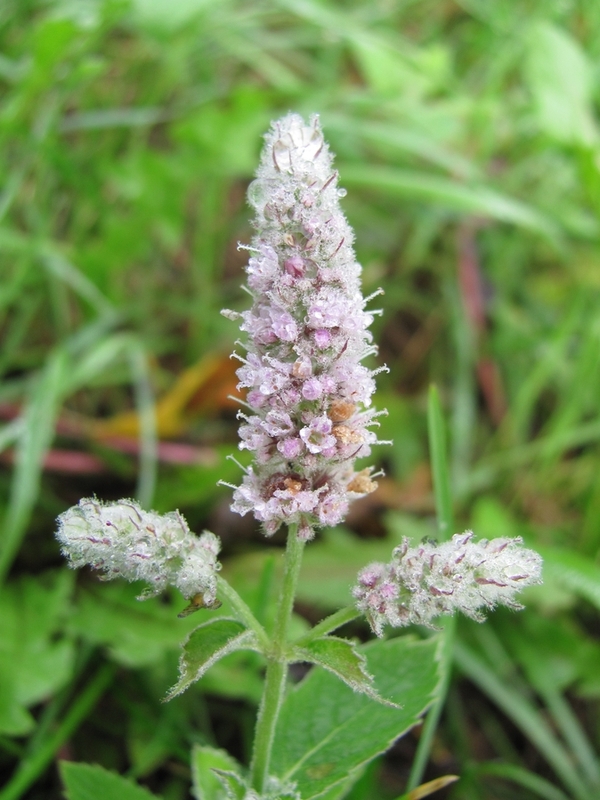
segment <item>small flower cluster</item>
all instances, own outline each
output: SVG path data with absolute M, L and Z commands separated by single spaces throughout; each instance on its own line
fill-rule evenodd
M 392 560 L 389 564 L 373 563 L 359 573 L 357 586 L 352 590 L 359 609 L 368 619 L 374 632 L 381 637 L 385 623 L 399 628 L 414 623 L 431 626 L 434 617 L 459 611 L 478 621 L 483 621 L 482 608 L 492 609 L 500 603 L 516 610 L 523 608 L 514 598 L 515 594 L 526 586 L 541 583 L 541 557 L 534 551 L 522 547 L 522 538 L 500 538 L 475 542 L 473 532 L 453 535 L 452 540 L 440 544 L 425 542 L 415 547 L 409 547 L 409 540 L 405 539 L 393 552 Z
M 373 316 L 366 312 L 360 286 L 360 268 L 352 249 L 353 234 L 338 204 L 345 191 L 337 189 L 337 177 L 316 116 L 307 124 L 293 113 L 275 123 L 268 133 L 256 179 L 249 187 L 248 198 L 256 213 L 252 254 L 247 267 L 247 284 L 254 301 L 251 309 L 240 314 L 224 310 L 227 317 L 241 320 L 241 330 L 247 335 L 246 354 L 238 371 L 239 389 L 247 389 L 246 404 L 250 413 L 241 413 L 240 448 L 254 452 L 255 468 L 248 470 L 240 487 L 235 488 L 233 510 L 243 515 L 251 510 L 270 536 L 283 524 L 298 523 L 301 538 L 311 538 L 314 527 L 337 524 L 345 517 L 349 501 L 377 488 L 368 469 L 355 474 L 353 467 L 356 458 L 368 456 L 377 436 L 369 429 L 376 415 L 370 408 L 375 375 L 359 362 L 374 351 L 368 329 Z
M 129 581 L 144 580 L 151 586 L 145 597 L 157 594 L 168 585 L 176 586 L 187 599 L 201 595 L 205 606 L 214 606 L 216 602 L 219 541 L 214 534 L 205 531 L 199 538 L 191 533 L 185 519 L 177 512 L 161 515 L 143 510 L 132 500 L 121 500 L 115 503 L 103 504 L 95 499 L 82 499 L 78 504 L 59 516 L 57 537 L 62 545 L 62 551 L 74 569 L 88 564 L 95 569 L 102 570 L 107 580 L 122 577 Z

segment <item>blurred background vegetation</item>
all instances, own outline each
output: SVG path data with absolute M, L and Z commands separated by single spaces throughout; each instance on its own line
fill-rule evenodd
M 161 512 L 178 507 L 197 531 L 207 526 L 223 538 L 226 568 L 256 608 L 272 593 L 273 550 L 249 520 L 230 515 L 228 490 L 215 486 L 219 478 L 236 482 L 240 470 L 225 457 L 236 450 L 232 325 L 218 314 L 222 306 L 244 308 L 242 243 L 252 236 L 245 196 L 269 121 L 289 111 L 319 113 L 348 197 L 343 201 L 364 270 L 365 295 L 384 287 L 375 336 L 391 375 L 379 378 L 378 406 L 389 408 L 381 436 L 395 444 L 375 454 L 387 473 L 377 493 L 354 507 L 346 529 L 327 533 L 308 549 L 298 610 L 311 621 L 345 603 L 356 571 L 371 558 L 386 559 L 398 536 L 429 536 L 435 528 L 426 436 L 426 394 L 430 381 L 439 386 L 448 420 L 456 517 L 461 530 L 472 527 L 479 536 L 519 535 L 546 556 L 545 585 L 527 596 L 527 612 L 494 615 L 484 627 L 460 620 L 455 675 L 426 777 L 455 772 L 463 779 L 436 797 L 472 800 L 592 800 L 600 795 L 600 566 L 600 413 L 600 137 L 596 114 L 600 68 L 600 4 L 581 0 L 218 0 L 4 0 L 0 5 L 0 490 L 0 742 L 1 800 L 61 798 L 58 758 L 96 762 L 139 780 L 167 800 L 190 798 L 189 748 L 198 741 L 227 747 L 241 759 L 248 758 L 261 665 L 249 654 L 231 656 L 184 696 L 164 706 L 160 701 L 175 678 L 178 643 L 203 614 L 174 622 L 182 597 L 135 604 L 136 589 L 67 571 L 53 535 L 55 516 L 82 496 L 133 497 Z M 416 745 L 417 731 L 366 771 L 350 800 L 388 800 L 402 793 Z

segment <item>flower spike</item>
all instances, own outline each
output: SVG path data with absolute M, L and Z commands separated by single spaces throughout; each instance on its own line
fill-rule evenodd
M 365 355 L 375 351 L 369 329 L 374 315 L 366 311 L 360 283 L 361 268 L 352 249 L 353 233 L 340 209 L 339 199 L 346 191 L 337 188 L 338 176 L 316 115 L 308 123 L 293 113 L 274 123 L 267 135 L 256 179 L 249 187 L 248 198 L 255 211 L 255 233 L 250 250 L 246 281 L 254 302 L 251 309 L 241 313 L 241 329 L 246 335 L 246 355 L 238 371 L 239 389 L 247 389 L 248 413 L 240 414 L 240 448 L 253 451 L 255 462 L 234 494 L 232 509 L 240 514 L 253 513 L 269 536 L 283 524 L 298 524 L 300 537 L 312 538 L 315 527 L 338 524 L 346 515 L 350 501 L 377 488 L 367 469 L 354 473 L 355 459 L 368 456 L 377 436 L 369 429 L 376 414 L 369 409 L 375 385 L 372 372 L 360 363 Z
M 358 608 L 367 618 L 374 632 L 381 637 L 385 624 L 400 627 L 412 624 L 421 624 L 431 627 L 434 617 L 459 611 L 478 621 L 483 621 L 482 609 L 491 609 L 500 604 L 519 611 L 523 607 L 514 599 L 517 592 L 529 585 L 541 583 L 542 558 L 535 551 L 524 548 L 520 537 L 475 541 L 471 531 L 453 536 L 451 540 L 440 544 L 428 541 L 411 548 L 407 538 L 394 550 L 390 564 L 375 563 L 368 566 L 359 573 L 358 582 L 353 592 Z
M 220 548 L 219 538 L 206 530 L 199 538 L 191 532 L 184 518 L 177 511 L 162 515 L 143 510 L 132 499 L 105 504 L 95 499 L 82 499 L 77 506 L 72 507 L 59 516 L 57 537 L 62 546 L 62 551 L 75 569 L 87 564 L 103 572 L 106 580 L 122 577 L 129 581 L 144 580 L 151 586 L 143 597 L 157 595 L 169 585 L 176 586 L 187 599 L 196 598 L 195 602 L 206 607 L 217 607 L 217 571 L 221 568 L 217 558 Z

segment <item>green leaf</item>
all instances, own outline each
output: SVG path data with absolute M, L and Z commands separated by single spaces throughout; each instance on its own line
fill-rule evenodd
M 529 38 L 529 50 L 526 62 L 526 74 L 536 108 L 538 124 L 545 133 L 563 144 L 590 146 L 598 142 L 598 132 L 593 116 L 594 73 L 592 65 L 578 42 L 565 31 L 546 21 L 539 21 L 532 26 Z
M 229 771 L 215 769 L 214 771 L 219 781 L 221 786 L 225 791 L 227 800 L 242 800 L 246 795 L 247 787 L 236 773 Z M 207 796 L 207 800 L 211 800 L 212 796 Z
M 191 759 L 194 790 L 197 800 L 227 800 L 231 797 L 242 800 L 245 792 L 245 785 L 239 774 L 242 768 L 226 751 L 205 746 L 194 746 Z
M 158 796 L 116 774 L 96 765 L 85 764 L 62 761 L 60 765 L 60 773 L 66 788 L 66 800 L 157 800 Z
M 389 95 L 395 93 L 405 92 L 409 86 L 419 92 L 425 92 L 429 87 L 426 78 L 418 69 L 402 56 L 397 47 L 389 46 L 384 42 L 374 37 L 364 37 L 362 41 L 354 40 L 352 46 L 356 59 L 369 87 L 378 93 Z
M 388 705 L 394 705 L 380 697 L 375 689 L 372 676 L 367 672 L 365 656 L 357 650 L 356 644 L 346 639 L 332 636 L 327 636 L 312 640 L 306 646 L 293 648 L 292 656 L 295 661 L 303 661 L 319 665 L 338 677 L 354 691 L 365 694 L 373 699 Z
M 438 684 L 437 640 L 418 641 L 409 636 L 386 641 L 380 641 L 364 647 L 370 669 L 374 675 L 376 688 L 380 695 L 402 704 L 401 708 L 387 707 L 353 691 L 324 669 L 316 668 L 285 698 L 276 733 L 277 747 L 273 755 L 272 772 L 286 781 L 294 781 L 304 800 L 318 797 L 347 778 L 349 774 L 389 748 L 395 740 L 414 726 L 434 698 Z
M 254 634 L 236 619 L 220 618 L 208 622 L 200 626 L 190 634 L 183 646 L 183 650 L 179 665 L 180 673 L 180 680 L 169 692 L 166 699 L 170 699 L 181 693 L 192 683 L 200 679 L 210 667 L 220 659 L 237 650 L 259 650 Z
M 69 622 L 70 630 L 93 644 L 106 646 L 115 661 L 127 667 L 144 667 L 160 661 L 166 652 L 178 650 L 183 640 L 198 625 L 198 615 L 204 614 L 208 617 L 210 612 L 199 611 L 195 618 L 177 619 L 177 613 L 183 608 L 180 600 L 167 605 L 163 599 L 150 598 L 141 603 L 137 599 L 141 590 L 140 584 L 129 584 L 119 581 L 80 591 L 77 606 Z
M 33 717 L 22 705 L 16 698 L 12 679 L 12 675 L 6 675 L 1 667 L 0 670 L 0 733 L 11 736 L 21 736 L 26 734 L 35 728 L 35 721 Z
M 75 653 L 72 639 L 61 634 L 61 629 L 69 609 L 74 573 L 63 570 L 34 577 L 25 577 L 6 586 L 0 594 L 0 732 L 11 735 L 23 735 L 33 727 L 33 720 L 25 709 L 49 697 L 68 682 L 72 674 Z
M 319 800 L 344 800 L 352 788 L 355 787 L 364 774 L 365 770 L 364 768 L 360 768 L 349 773 L 346 779 L 342 782 L 337 784 L 319 796 Z

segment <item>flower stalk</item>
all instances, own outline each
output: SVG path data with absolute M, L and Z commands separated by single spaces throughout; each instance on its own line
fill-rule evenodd
M 288 670 L 287 650 L 289 622 L 291 618 L 305 541 L 297 536 L 296 526 L 290 526 L 288 532 L 283 579 L 274 631 L 270 650 L 267 654 L 267 667 L 262 698 L 257 720 L 251 768 L 251 786 L 259 792 L 263 792 L 268 776 L 276 726 L 284 694 Z

